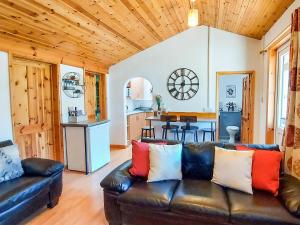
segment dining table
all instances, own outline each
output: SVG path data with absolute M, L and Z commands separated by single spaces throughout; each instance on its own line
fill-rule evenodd
M 213 130 L 214 127 L 216 127 L 217 119 L 215 118 L 197 118 L 197 122 L 201 122 L 210 123 L 211 130 Z M 152 127 L 152 121 L 161 121 L 161 120 L 160 116 L 150 116 L 145 118 L 146 121 L 149 121 L 149 126 L 151 130 Z M 180 122 L 180 118 L 178 116 L 177 118 L 177 122 Z

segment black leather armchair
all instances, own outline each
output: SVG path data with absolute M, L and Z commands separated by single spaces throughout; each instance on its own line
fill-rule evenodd
M 58 203 L 62 190 L 62 174 L 64 167 L 64 165 L 56 161 L 46 159 L 32 158 L 22 160 L 22 165 L 24 172 L 23 176 L 12 180 L 0 183 L 0 225 L 8 225 L 19 224 L 24 219 L 41 208 L 45 206 L 52 208 Z M 4 142 L 0 142 L 0 148 L 8 145 L 12 145 L 12 141 L 6 141 Z
M 281 176 L 280 185 L 279 196 L 275 197 L 271 194 L 266 192 L 254 190 L 254 194 L 251 195 L 217 185 L 211 182 L 214 159 L 214 147 L 218 146 L 230 149 L 235 149 L 234 145 L 211 143 L 188 144 L 183 147 L 182 166 L 183 179 L 180 181 L 165 181 L 148 183 L 143 179 L 131 176 L 128 171 L 131 165 L 130 160 L 124 163 L 109 174 L 101 183 L 104 190 L 104 202 L 106 218 L 110 225 L 155 225 L 252 225 L 300 225 L 300 181 L 288 175 Z M 250 145 L 262 149 L 279 151 L 278 145 Z

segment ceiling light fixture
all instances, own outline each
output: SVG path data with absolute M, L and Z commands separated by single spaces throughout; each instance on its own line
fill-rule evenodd
M 188 25 L 189 27 L 193 27 L 198 25 L 198 9 L 195 8 L 195 4 L 196 0 L 191 0 L 191 8 L 188 13 Z

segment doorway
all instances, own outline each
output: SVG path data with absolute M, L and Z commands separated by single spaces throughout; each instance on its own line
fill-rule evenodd
M 254 111 L 254 93 L 255 87 L 254 72 L 252 71 L 238 72 L 217 72 L 217 81 L 216 108 L 218 121 L 217 124 L 217 132 L 216 132 L 218 140 L 223 142 L 248 143 L 253 143 L 253 127 L 254 123 L 253 119 Z
M 153 115 L 153 87 L 150 81 L 142 77 L 137 77 L 133 78 L 126 82 L 124 89 L 124 95 L 126 96 L 125 101 L 125 109 L 127 120 L 127 140 L 128 144 L 133 140 L 137 140 L 141 138 L 142 127 L 149 126 L 149 122 L 145 119 Z M 153 135 L 153 133 L 150 134 Z
M 11 98 L 11 105 L 13 126 L 15 141 L 19 146 L 20 151 L 20 155 L 22 158 L 35 157 L 55 159 L 60 157 L 56 157 L 54 137 L 56 134 L 54 130 L 54 108 L 53 104 L 52 69 L 50 64 L 17 58 L 13 58 L 11 64 L 10 82 Z
M 106 104 L 106 78 L 104 74 L 100 74 L 96 72 L 86 71 L 85 72 L 84 82 L 85 84 L 85 111 L 89 120 L 93 121 L 94 120 L 106 119 L 107 117 Z

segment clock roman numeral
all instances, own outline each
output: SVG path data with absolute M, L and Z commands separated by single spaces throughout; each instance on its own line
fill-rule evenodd
M 187 75 L 185 75 L 189 77 L 190 73 L 192 72 L 189 70 Z
M 177 89 L 173 88 L 168 91 L 171 93 L 172 93 L 176 91 L 176 90 Z
M 176 70 L 173 74 L 175 75 L 175 79 L 176 79 L 180 76 Z
M 198 91 L 192 88 L 190 89 L 195 95 L 197 92 Z
M 182 76 L 186 75 L 185 74 L 185 69 L 183 68 L 180 69 L 181 75 Z
M 181 100 L 184 100 L 184 93 L 181 93 Z
M 167 85 L 168 87 L 173 86 L 175 86 L 175 81 L 174 83 L 168 82 Z
M 188 98 L 191 98 L 193 96 L 188 92 L 187 91 Z
M 192 77 L 189 77 L 191 81 L 192 80 L 198 77 L 195 75 Z
M 178 98 L 179 92 L 176 92 L 177 93 L 173 96 L 177 99 Z

